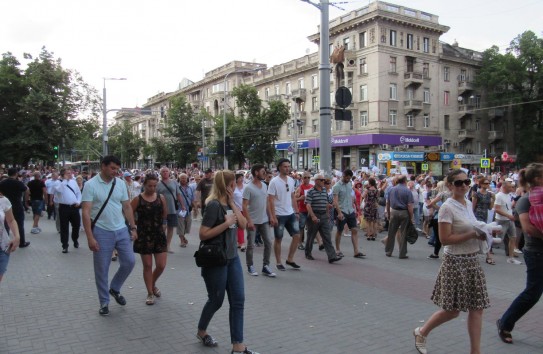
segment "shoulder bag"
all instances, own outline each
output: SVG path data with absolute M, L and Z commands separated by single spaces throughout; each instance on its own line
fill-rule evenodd
M 179 210 L 180 208 L 178 201 L 176 197 L 168 187 L 162 180 L 161 182 L 166 188 L 170 193 L 171 194 L 174 201 L 175 211 Z
M 116 182 L 116 178 L 114 178 L 107 198 L 102 206 L 94 219 L 91 219 L 91 230 L 93 230 L 97 221 L 107 204 L 111 196 L 115 186 Z
M 418 237 L 418 232 L 416 229 L 415 225 L 409 221 L 407 226 L 406 235 L 406 239 L 409 244 L 413 244 L 417 241 Z
M 225 266 L 227 263 L 226 246 L 225 235 L 230 229 L 228 228 L 219 235 L 209 240 L 201 241 L 198 249 L 194 255 L 197 267 L 207 268 Z M 217 200 L 224 215 L 227 213 Z M 219 225 L 221 222 L 219 218 L 215 226 Z M 224 218 L 223 216 L 222 222 L 224 222 Z

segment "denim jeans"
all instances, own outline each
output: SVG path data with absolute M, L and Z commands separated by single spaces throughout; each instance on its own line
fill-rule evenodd
M 527 270 L 526 288 L 517 297 L 503 315 L 500 321 L 502 330 L 508 331 L 512 331 L 517 321 L 525 315 L 539 300 L 543 292 L 543 253 L 524 250 L 523 252 Z
M 126 279 L 127 279 L 135 265 L 135 258 L 128 228 L 123 228 L 116 231 L 108 231 L 95 226 L 93 232 L 94 237 L 98 243 L 100 250 L 93 253 L 95 280 L 99 297 L 100 305 L 104 305 L 109 304 L 109 288 L 119 292 Z M 110 286 L 108 286 L 108 281 L 109 267 L 111 263 L 111 259 L 114 249 L 118 251 L 119 267 L 112 280 Z
M 244 281 L 243 274 L 239 257 L 228 260 L 226 266 L 220 267 L 202 268 L 201 274 L 205 282 L 208 295 L 208 299 L 202 311 L 198 325 L 199 330 L 206 330 L 215 312 L 221 308 L 226 291 L 230 305 L 229 314 L 229 319 L 231 340 L 232 344 L 243 343 L 244 309 L 244 303 L 245 299 L 244 290 Z
M 248 230 L 247 233 L 246 263 L 248 267 L 249 266 L 253 265 L 253 257 L 255 241 L 255 237 L 256 233 L 259 233 L 264 243 L 263 261 L 263 265 L 269 265 L 272 246 L 271 233 L 270 227 L 268 222 L 262 224 L 255 224 L 255 230 Z

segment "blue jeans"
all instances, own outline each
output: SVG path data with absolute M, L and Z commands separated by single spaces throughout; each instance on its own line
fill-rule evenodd
M 416 227 L 420 227 L 420 215 L 419 210 L 422 210 L 418 208 L 414 208 L 413 211 L 414 218 Z
M 243 343 L 244 309 L 244 303 L 245 299 L 244 290 L 244 281 L 242 269 L 239 257 L 237 257 L 228 260 L 226 266 L 220 267 L 202 268 L 201 274 L 205 282 L 208 295 L 208 299 L 202 311 L 198 325 L 198 329 L 206 331 L 209 324 L 215 312 L 221 308 L 226 291 L 230 305 L 229 314 L 229 319 L 231 340 L 232 344 Z
M 277 239 L 282 239 L 283 237 L 284 229 L 286 229 L 291 237 L 300 235 L 299 221 L 295 214 L 288 215 L 277 215 L 278 225 L 274 227 L 274 237 Z
M 122 286 L 134 267 L 135 263 L 135 258 L 128 228 L 123 228 L 116 231 L 108 231 L 95 226 L 93 232 L 95 238 L 99 245 L 100 250 L 93 253 L 95 278 L 100 304 L 101 306 L 109 304 L 110 297 L 109 292 L 110 287 L 115 291 L 120 292 Z M 118 251 L 119 267 L 112 280 L 110 286 L 108 286 L 108 281 L 109 267 L 111 263 L 111 259 L 114 249 Z
M 2 276 L 6 272 L 9 261 L 10 254 L 5 252 L 2 250 L 0 250 L 0 276 Z
M 502 330 L 509 331 L 513 330 L 516 322 L 526 314 L 539 300 L 543 292 L 543 253 L 524 250 L 524 257 L 527 269 L 526 287 L 522 293 L 517 296 L 517 297 L 503 315 L 500 320 Z

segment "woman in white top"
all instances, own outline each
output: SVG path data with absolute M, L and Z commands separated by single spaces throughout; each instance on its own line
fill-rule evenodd
M 433 303 L 442 308 L 432 315 L 422 327 L 418 327 L 414 330 L 415 344 L 418 351 L 423 354 L 427 353 L 426 344 L 426 338 L 433 329 L 444 323 L 457 317 L 461 311 L 468 312 L 467 324 L 471 348 L 470 354 L 480 354 L 480 344 L 483 309 L 489 308 L 489 301 L 484 273 L 478 259 L 479 245 L 478 239 L 485 240 L 485 234 L 478 235 L 473 225 L 477 222 L 473 212 L 471 202 L 464 198 L 469 188 L 471 181 L 462 170 L 456 170 L 448 174 L 446 181 L 452 195 L 442 205 L 439 212 L 439 236 L 444 247 L 443 261 L 440 268 L 432 296 Z
M 236 186 L 233 193 L 233 197 L 235 205 L 242 211 L 242 205 L 243 199 L 242 199 L 244 187 L 245 187 L 244 182 L 244 175 L 240 173 L 236 173 L 235 176 L 236 182 Z M 242 227 L 238 227 L 237 232 L 238 248 L 241 248 L 241 252 L 245 251 L 245 239 L 244 235 L 245 231 Z
M 0 265 L 0 281 L 1 281 L 5 272 L 6 272 L 9 261 L 10 253 L 14 252 L 19 245 L 20 240 L 19 237 L 19 233 L 17 223 L 14 217 L 11 204 L 9 200 L 0 193 Z M 13 234 L 13 238 L 10 239 L 7 231 L 4 227 L 4 221 L 6 222 Z

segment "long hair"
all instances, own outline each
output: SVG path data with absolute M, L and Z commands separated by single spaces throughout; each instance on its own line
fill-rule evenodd
M 521 170 L 519 174 L 519 184 L 526 189 L 534 187 L 535 182 L 535 178 L 539 177 L 543 177 L 543 164 L 539 163 L 530 163 L 526 168 Z
M 227 170 L 222 170 L 220 171 L 216 171 L 215 174 L 212 187 L 209 195 L 205 201 L 206 206 L 211 200 L 219 200 L 223 198 L 228 198 L 227 190 L 227 186 L 229 186 L 235 179 L 235 175 L 233 171 Z

